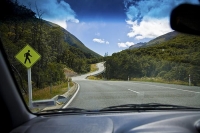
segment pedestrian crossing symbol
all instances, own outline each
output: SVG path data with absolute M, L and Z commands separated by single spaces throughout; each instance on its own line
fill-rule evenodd
M 30 45 L 26 45 L 18 54 L 16 54 L 15 58 L 22 64 L 27 68 L 31 68 L 40 58 L 41 57 L 39 53 L 33 49 Z

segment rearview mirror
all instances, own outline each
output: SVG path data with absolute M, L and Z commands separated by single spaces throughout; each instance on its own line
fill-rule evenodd
M 185 4 L 181 4 L 172 10 L 170 18 L 170 24 L 172 29 L 179 32 L 191 34 L 198 35 L 200 35 L 200 7 L 199 5 Z

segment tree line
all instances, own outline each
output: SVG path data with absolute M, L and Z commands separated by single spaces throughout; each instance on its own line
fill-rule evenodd
M 127 80 L 128 77 L 132 78 L 153 77 L 158 77 L 163 79 L 167 81 L 172 81 L 177 80 L 187 82 L 189 81 L 189 76 L 193 85 L 200 85 L 200 40 L 199 36 L 190 35 L 186 34 L 180 34 L 180 32 L 177 36 L 172 39 L 159 44 L 153 45 L 148 47 L 129 50 L 124 50 L 118 53 L 115 53 L 111 56 L 105 57 L 106 62 L 105 67 L 106 65 L 106 72 L 105 74 L 107 79 L 116 79 Z

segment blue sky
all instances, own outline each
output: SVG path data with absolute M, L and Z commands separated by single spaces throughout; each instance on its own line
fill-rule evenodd
M 59 25 L 66 29 L 71 33 L 77 37 L 82 43 L 92 50 L 103 56 L 107 51 L 109 55 L 113 55 L 112 54 L 128 48 L 130 46 L 140 42 L 146 42 L 159 36 L 172 31 L 170 27 L 169 22 L 170 11 L 177 5 L 181 3 L 187 2 L 188 3 L 199 4 L 198 0 L 34 0 L 18 0 L 19 4 L 22 4 L 26 6 L 36 12 L 35 4 L 39 10 L 43 13 L 42 18 L 45 20 L 50 21 Z

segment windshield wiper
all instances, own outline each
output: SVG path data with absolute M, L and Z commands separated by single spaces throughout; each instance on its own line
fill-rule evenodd
M 167 104 L 151 103 L 147 103 L 143 104 L 126 104 L 122 105 L 114 106 L 107 107 L 99 110 L 89 110 L 78 108 L 68 108 L 52 109 L 39 111 L 38 113 L 99 113 L 107 111 L 135 111 L 139 112 L 139 111 L 156 110 L 168 110 L 189 109 L 200 109 L 200 108 L 191 107 L 176 105 Z
M 81 113 L 90 112 L 90 110 L 87 110 L 79 108 L 58 108 L 60 109 L 56 109 L 42 110 L 37 113 Z
M 183 109 L 200 109 L 200 108 L 189 107 L 185 106 L 174 105 L 168 104 L 150 103 L 146 103 L 144 104 L 129 104 L 114 106 L 107 107 L 100 110 L 101 111 L 138 111 L 153 110 L 168 110 Z

